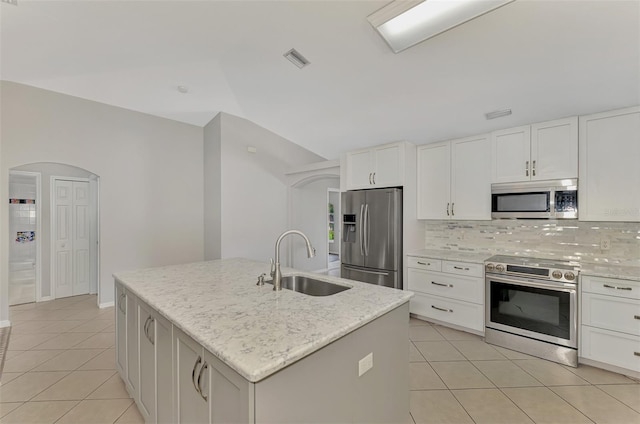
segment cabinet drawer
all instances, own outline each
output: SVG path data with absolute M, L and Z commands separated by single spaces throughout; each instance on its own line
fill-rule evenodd
M 482 264 L 478 264 L 461 262 L 447 261 L 442 261 L 442 271 L 445 272 L 460 275 L 472 276 L 477 277 L 483 277 L 483 270 L 484 268 Z
M 484 283 L 482 279 L 478 278 L 458 276 L 442 273 L 425 271 L 409 268 L 408 271 L 408 289 L 412 291 L 446 297 L 479 304 L 483 304 L 484 298 Z
M 416 293 L 410 300 L 410 312 L 424 317 L 431 318 L 482 332 L 484 331 L 484 309 L 483 305 L 459 301 L 437 296 L 428 295 Z
M 623 297 L 633 299 L 640 299 L 640 281 L 637 281 L 618 279 L 590 276 L 582 276 L 581 281 L 582 291 L 586 292 L 604 294 L 612 296 Z
M 582 326 L 582 339 L 580 356 L 589 359 L 640 372 L 640 337 L 587 326 Z
M 582 297 L 582 324 L 614 331 L 618 331 L 638 336 L 640 336 L 640 300 L 635 300 L 589 293 L 584 293 Z
M 441 271 L 441 267 L 442 261 L 440 260 L 428 258 L 416 257 L 408 256 L 408 267 L 419 269 L 435 271 Z

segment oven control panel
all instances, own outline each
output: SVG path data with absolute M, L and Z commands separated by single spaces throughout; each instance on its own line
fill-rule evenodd
M 494 274 L 509 275 L 533 278 L 544 280 L 572 283 L 577 283 L 578 272 L 573 266 L 561 264 L 554 264 L 557 266 L 541 266 L 537 263 L 524 263 L 524 260 L 517 263 L 505 263 L 495 262 L 490 259 L 485 264 L 485 271 L 489 274 Z M 529 262 L 535 262 L 532 260 Z

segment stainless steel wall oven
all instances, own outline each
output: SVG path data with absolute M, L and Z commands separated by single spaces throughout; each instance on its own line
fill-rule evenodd
M 485 263 L 486 301 L 485 338 L 487 342 L 572 366 L 577 366 L 577 281 L 579 269 L 575 263 L 507 256 L 494 256 Z

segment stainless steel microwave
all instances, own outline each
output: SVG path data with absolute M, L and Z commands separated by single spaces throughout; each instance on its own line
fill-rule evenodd
M 578 219 L 578 202 L 577 179 L 565 179 L 563 180 L 492 184 L 491 188 L 492 204 L 492 218 L 560 219 Z

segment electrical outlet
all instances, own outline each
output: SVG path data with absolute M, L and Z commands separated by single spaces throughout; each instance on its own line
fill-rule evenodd
M 600 242 L 600 246 L 601 250 L 610 250 L 611 246 L 611 241 L 609 237 L 602 237 Z
M 361 376 L 371 369 L 373 366 L 373 353 L 370 353 L 367 355 L 359 361 L 359 376 Z

